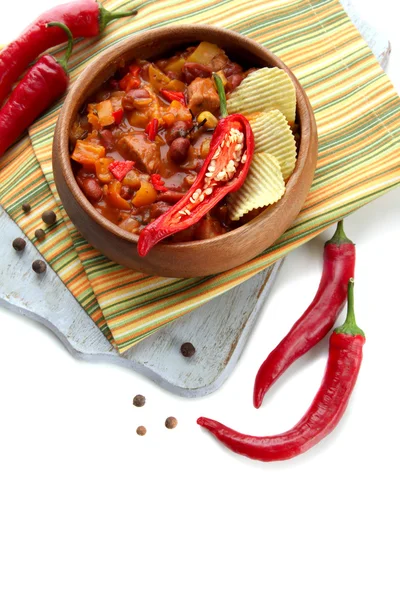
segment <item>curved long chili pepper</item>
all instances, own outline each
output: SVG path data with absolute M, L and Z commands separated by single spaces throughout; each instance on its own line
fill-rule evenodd
M 310 449 L 331 432 L 339 422 L 347 406 L 351 394 L 356 382 L 362 361 L 362 349 L 365 342 L 365 336 L 363 332 L 356 324 L 354 312 L 353 279 L 348 282 L 348 311 L 345 323 L 334 331 L 330 339 L 329 356 L 325 373 L 321 386 L 309 409 L 301 420 L 290 430 L 280 435 L 261 437 L 245 435 L 233 430 L 218 422 L 201 416 L 196 422 L 207 429 L 226 446 L 235 452 L 257 460 L 268 462 L 292 458 Z
M 293 326 L 289 332 L 269 355 L 259 369 L 255 381 L 253 397 L 254 407 L 259 408 L 267 391 L 292 363 L 302 356 L 323 339 L 332 328 L 346 301 L 347 289 L 347 284 L 350 278 L 354 277 L 355 261 L 355 245 L 346 237 L 343 227 L 343 221 L 339 221 L 335 234 L 324 246 L 323 271 L 317 292 L 312 302 L 303 314 Z
M 0 111 L 0 157 L 33 122 L 38 116 L 66 91 L 69 81 L 67 66 L 68 60 L 72 51 L 73 41 L 72 33 L 63 23 L 49 23 L 48 27 L 61 28 L 69 38 L 68 46 L 63 60 L 58 61 L 51 55 L 46 55 L 40 58 L 29 70 L 14 90 L 5 105 Z
M 228 115 L 226 105 L 224 87 L 219 75 L 213 74 L 220 98 L 220 109 L 222 118 L 219 122 L 212 137 L 208 156 L 194 183 L 186 194 L 169 210 L 142 230 L 139 237 L 138 248 L 139 255 L 145 256 L 155 244 L 163 239 L 195 224 L 229 193 L 238 190 L 246 178 L 254 151 L 254 136 L 249 122 L 243 115 L 239 114 Z
M 0 106 L 10 91 L 12 86 L 27 67 L 43 52 L 66 41 L 65 33 L 60 29 L 56 30 L 47 28 L 47 24 L 51 22 L 60 22 L 68 27 L 74 38 L 84 37 L 85 38 L 98 36 L 112 20 L 137 14 L 136 10 L 125 12 L 110 12 L 103 7 L 95 0 L 76 0 L 52 8 L 41 15 L 30 25 L 24 31 L 19 37 L 0 52 Z

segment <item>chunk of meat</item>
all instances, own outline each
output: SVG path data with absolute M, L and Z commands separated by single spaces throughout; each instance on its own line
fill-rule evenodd
M 154 173 L 158 171 L 161 163 L 159 146 L 149 140 L 146 134 L 136 134 L 131 133 L 123 136 L 118 141 L 117 146 L 118 150 L 123 157 L 128 160 L 133 160 L 138 168 L 147 171 L 147 173 Z
M 183 73 L 184 81 L 189 85 L 194 79 L 198 77 L 203 78 L 209 78 L 212 74 L 212 70 L 209 66 L 196 63 L 189 63 L 189 62 L 184 65 L 183 69 Z
M 197 77 L 188 87 L 189 109 L 196 115 L 203 111 L 208 111 L 212 113 L 218 109 L 220 105 L 219 97 L 211 78 L 201 78 Z

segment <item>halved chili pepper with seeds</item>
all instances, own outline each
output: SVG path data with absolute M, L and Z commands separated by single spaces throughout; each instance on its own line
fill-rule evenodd
M 139 236 L 138 251 L 141 256 L 145 256 L 155 244 L 165 238 L 194 225 L 229 193 L 236 191 L 241 187 L 247 175 L 254 151 L 254 136 L 249 121 L 241 114 L 227 115 L 226 101 L 223 83 L 218 75 L 213 74 L 220 99 L 220 109 L 222 118 L 219 122 L 212 137 L 208 156 L 194 183 L 184 197 L 169 210 L 144 228 Z

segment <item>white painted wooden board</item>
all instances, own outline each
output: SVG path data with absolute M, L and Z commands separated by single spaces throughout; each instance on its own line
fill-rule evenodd
M 2 250 L 0 260 L 0 304 L 43 323 L 56 334 L 74 355 L 89 360 L 108 360 L 130 368 L 147 376 L 167 389 L 182 396 L 191 397 L 203 396 L 217 390 L 235 366 L 261 308 L 270 290 L 279 269 L 280 262 L 253 278 L 160 330 L 121 356 L 114 349 L 50 267 L 43 276 L 38 277 L 31 269 L 32 261 L 41 256 L 38 251 L 29 241 L 23 254 L 16 253 L 12 247 L 12 240 L 21 235 L 20 229 L 0 207 L 0 237 Z M 386 66 L 390 51 L 390 42 L 378 33 L 356 13 L 348 0 L 342 0 L 342 4 L 368 43 L 383 67 Z M 180 345 L 187 341 L 192 342 L 198 351 L 191 359 L 185 359 L 180 353 Z

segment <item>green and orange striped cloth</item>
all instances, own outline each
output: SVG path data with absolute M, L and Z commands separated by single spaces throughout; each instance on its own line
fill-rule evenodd
M 339 219 L 400 183 L 400 100 L 379 64 L 337 0 L 253 0 L 247 3 L 240 0 L 159 0 L 142 3 L 137 17 L 114 22 L 107 29 L 107 33 L 96 40 L 84 40 L 76 44 L 70 64 L 73 81 L 91 59 L 103 50 L 135 32 L 177 22 L 214 24 L 228 28 L 248 36 L 272 50 L 290 66 L 306 89 L 315 112 L 319 136 L 319 157 L 314 183 L 304 208 L 290 229 L 267 251 L 247 264 L 216 276 L 198 279 L 168 279 L 150 276 L 128 270 L 110 261 L 90 246 L 79 234 L 65 213 L 56 192 L 51 166 L 51 150 L 54 127 L 61 103 L 53 108 L 31 128 L 29 135 L 12 148 L 1 160 L 0 203 L 35 244 L 75 297 L 121 353 L 162 326 L 256 274 Z M 42 211 L 53 208 L 60 217 L 43 242 L 38 243 L 34 236 L 35 229 L 40 226 Z M 133 6 L 129 0 L 109 0 L 104 3 L 109 10 Z M 33 208 L 29 216 L 23 213 L 21 206 L 27 200 Z

